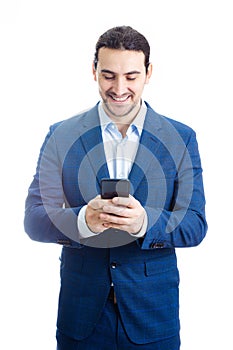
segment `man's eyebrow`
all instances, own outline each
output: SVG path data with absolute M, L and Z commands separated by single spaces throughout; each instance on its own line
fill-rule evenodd
M 102 73 L 106 73 L 114 75 L 116 75 L 116 73 L 110 70 L 106 69 L 102 69 L 101 72 Z M 129 72 L 123 74 L 125 75 L 128 75 L 141 74 L 141 72 L 136 70 L 132 71 Z
M 115 74 L 114 72 L 106 69 L 102 69 L 101 72 L 102 73 Z
M 141 72 L 139 71 L 133 70 L 135 71 L 131 71 L 129 72 L 124 74 L 124 75 L 128 75 L 141 74 Z

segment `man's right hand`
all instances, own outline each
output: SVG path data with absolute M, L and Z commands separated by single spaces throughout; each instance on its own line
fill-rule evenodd
M 107 199 L 102 199 L 100 195 L 99 195 L 93 199 L 87 204 L 86 213 L 86 222 L 88 227 L 92 232 L 96 233 L 100 233 L 104 231 L 109 227 L 105 228 L 106 221 L 100 218 L 100 214 L 103 213 L 103 207 L 107 205 L 107 204 L 112 201 Z

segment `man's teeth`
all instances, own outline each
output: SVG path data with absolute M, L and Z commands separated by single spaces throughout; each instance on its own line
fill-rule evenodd
M 112 99 L 113 99 L 118 102 L 123 102 L 127 100 L 128 98 L 128 96 L 119 98 L 112 96 L 111 95 Z

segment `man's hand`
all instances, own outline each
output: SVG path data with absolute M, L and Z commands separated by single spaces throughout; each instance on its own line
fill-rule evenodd
M 105 227 L 106 221 L 100 218 L 100 215 L 103 211 L 103 207 L 109 203 L 111 202 L 111 200 L 103 199 L 99 195 L 93 199 L 87 204 L 86 213 L 86 222 L 90 230 L 95 233 L 99 233 L 102 232 L 108 228 L 109 227 Z
M 90 229 L 94 232 L 101 232 L 109 228 L 112 228 L 121 230 L 126 231 L 131 234 L 137 234 L 141 229 L 144 221 L 145 215 L 145 211 L 139 202 L 133 196 L 125 197 L 115 197 L 115 198 L 106 200 L 102 199 L 99 196 L 94 199 L 90 201 L 87 207 L 86 214 L 86 222 Z

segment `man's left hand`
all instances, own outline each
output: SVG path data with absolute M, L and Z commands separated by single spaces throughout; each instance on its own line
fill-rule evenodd
M 130 195 L 129 197 L 114 197 L 111 202 L 103 207 L 103 211 L 100 215 L 100 218 L 105 221 L 104 227 L 108 228 L 113 228 L 121 230 L 126 231 L 131 234 L 137 234 L 141 230 L 145 217 L 145 209 L 141 206 L 140 202 Z

